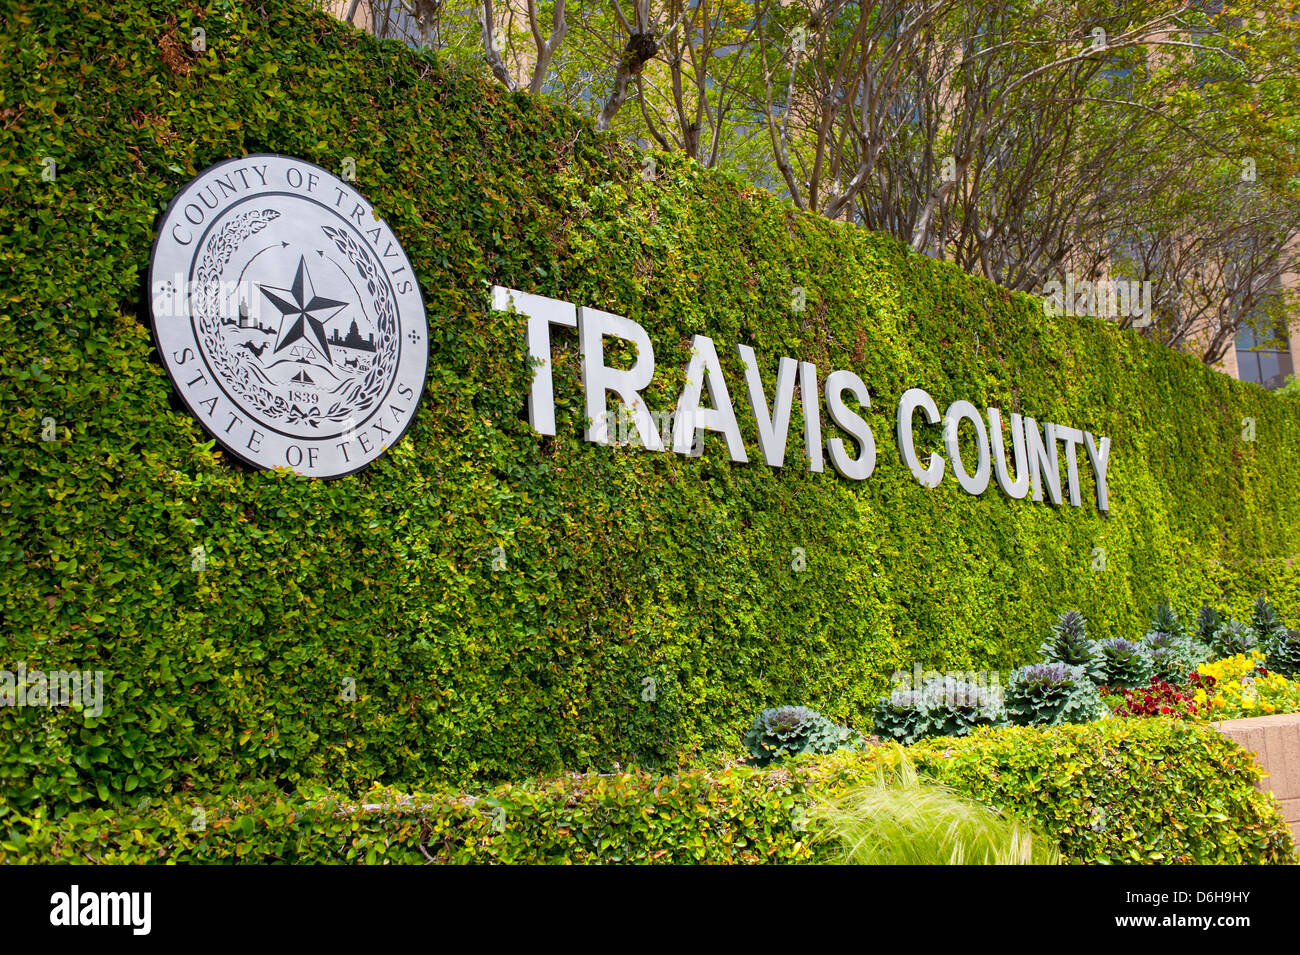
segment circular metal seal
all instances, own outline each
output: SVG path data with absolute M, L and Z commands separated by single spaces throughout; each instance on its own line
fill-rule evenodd
M 305 476 L 331 478 L 360 471 L 396 443 L 412 423 L 423 391 L 428 359 L 428 327 L 420 290 L 410 263 L 392 231 L 355 187 L 314 164 L 283 155 L 261 154 L 221 162 L 203 171 L 177 194 L 162 217 L 149 265 L 150 310 L 157 351 L 185 405 L 228 454 L 259 468 L 288 467 Z

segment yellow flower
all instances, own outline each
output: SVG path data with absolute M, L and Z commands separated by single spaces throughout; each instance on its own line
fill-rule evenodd
M 1210 709 L 1229 717 L 1233 715 L 1256 715 L 1261 713 L 1300 712 L 1300 682 L 1290 680 L 1277 673 L 1261 674 L 1260 669 L 1266 669 L 1266 657 L 1259 650 L 1202 665 L 1198 670 L 1201 674 L 1213 677 L 1216 681 L 1214 694 L 1209 699 Z M 1194 698 L 1200 703 L 1203 695 L 1199 690 Z

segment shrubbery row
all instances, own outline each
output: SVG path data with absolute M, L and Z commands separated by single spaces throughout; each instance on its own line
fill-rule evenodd
M 821 829 L 820 805 L 870 776 L 896 751 L 885 747 L 790 759 L 767 769 L 733 766 L 663 777 L 642 773 L 579 775 L 499 786 L 480 796 L 406 794 L 378 789 L 359 799 L 317 793 L 286 795 L 269 786 L 228 797 L 172 796 L 130 809 L 81 811 L 53 820 L 40 811 L 0 810 L 0 862 L 404 862 L 806 862 L 831 860 L 840 852 Z M 1076 726 L 982 730 L 968 737 L 929 740 L 906 751 L 919 770 L 971 797 L 1024 819 L 1056 841 L 1067 861 L 1110 863 L 1279 863 L 1294 859 L 1292 839 L 1269 797 L 1254 787 L 1260 775 L 1250 755 L 1210 728 L 1168 721 L 1115 720 Z

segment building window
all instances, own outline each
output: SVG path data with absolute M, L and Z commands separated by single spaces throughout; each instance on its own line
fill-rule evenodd
M 1279 329 L 1272 334 L 1258 332 L 1249 327 L 1242 327 L 1237 334 L 1236 351 L 1239 380 L 1257 383 L 1271 390 L 1283 385 L 1294 370 L 1285 330 Z

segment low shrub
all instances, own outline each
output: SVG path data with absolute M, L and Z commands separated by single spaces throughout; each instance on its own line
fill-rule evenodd
M 1149 682 L 1154 672 L 1153 662 L 1140 643 L 1118 637 L 1094 642 L 1092 646 L 1098 661 L 1097 672 L 1098 682 L 1105 687 L 1125 689 L 1141 686 Z
M 1004 698 L 1006 714 L 1011 722 L 1020 725 L 1052 725 L 1086 722 L 1099 718 L 1104 709 L 1096 687 L 1082 666 L 1071 666 L 1064 663 L 1044 663 L 1024 667 L 1012 672 Z
M 1064 854 L 1071 860 L 1110 863 L 1198 863 L 1289 862 L 1295 859 L 1290 832 L 1278 815 L 1272 796 L 1254 788 L 1261 774 L 1250 753 L 1208 726 L 1172 720 L 1105 719 L 1096 723 L 980 732 L 960 740 L 927 740 L 909 751 L 919 770 L 990 805 L 1017 815 L 1059 841 Z
M 1210 699 L 1209 715 L 1215 719 L 1245 718 L 1284 712 L 1300 712 L 1300 683 L 1268 670 L 1266 656 L 1257 650 L 1205 664 L 1198 668 L 1198 673 L 1215 679 L 1214 692 Z
M 902 750 L 891 762 L 877 765 L 874 780 L 853 786 L 822 805 L 816 813 L 822 834 L 838 843 L 836 861 L 848 864 L 950 865 L 955 864 L 1059 864 L 1061 855 L 1055 844 L 1015 817 L 990 809 L 969 797 L 919 775 Z
M 482 793 L 409 794 L 377 788 L 358 800 L 310 790 L 287 795 L 267 785 L 220 797 L 189 793 L 146 804 L 76 811 L 54 820 L 37 810 L 0 806 L 0 863 L 278 862 L 315 863 L 811 862 L 835 858 L 837 847 L 818 822 L 816 806 L 873 777 L 892 747 L 793 758 L 763 769 L 737 765 L 660 777 L 637 771 L 609 775 L 579 774 L 499 786 Z M 1287 862 L 1293 858 L 1291 837 L 1270 796 L 1254 788 L 1260 774 L 1249 753 L 1208 727 L 1172 721 L 1111 719 L 1079 726 L 985 728 L 965 737 L 927 740 L 907 751 L 917 770 L 989 807 L 1018 816 L 1057 842 L 1065 859 L 1080 862 Z
M 756 765 L 764 765 L 773 760 L 805 753 L 825 754 L 853 744 L 861 738 L 851 730 L 836 724 L 818 712 L 802 706 L 786 706 L 762 710 L 744 737 L 744 743 Z
M 816 860 L 803 809 L 811 776 L 820 771 L 833 775 L 837 766 L 807 765 L 808 757 L 770 771 L 740 766 L 714 773 L 699 771 L 666 778 L 635 771 L 608 776 L 574 774 L 498 786 L 481 795 L 408 793 L 376 787 L 357 799 L 332 793 L 279 793 L 270 786 L 226 796 L 178 795 L 144 809 L 77 811 L 54 822 L 39 815 L 0 818 L 0 862 L 188 863 L 395 864 L 454 863 L 578 864 L 589 863 L 717 863 L 806 862 Z M 871 757 L 859 755 L 847 767 L 861 776 Z

